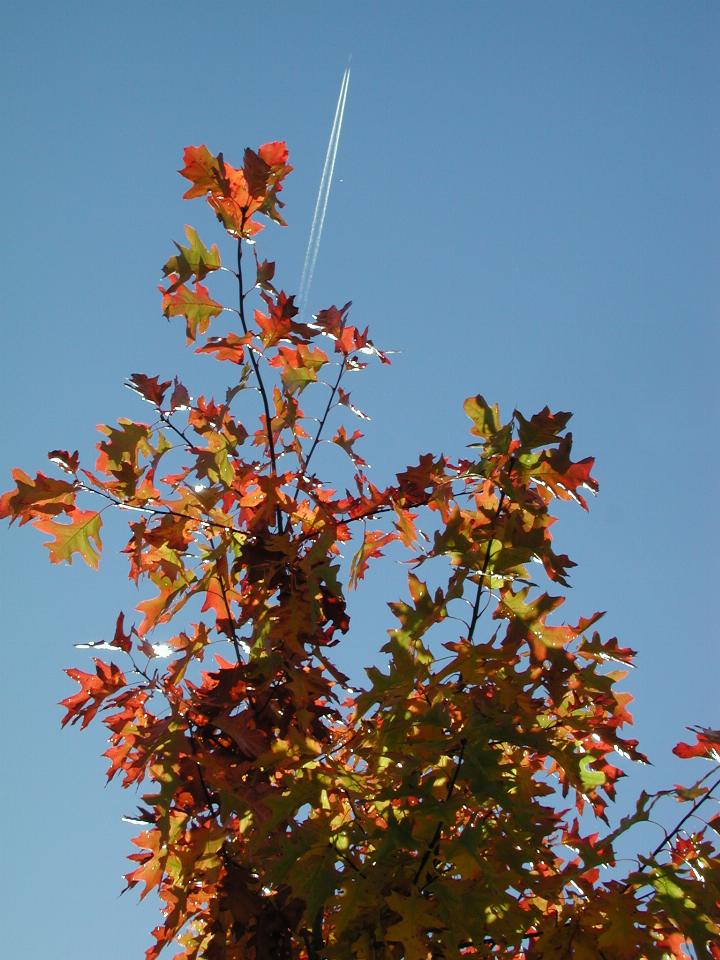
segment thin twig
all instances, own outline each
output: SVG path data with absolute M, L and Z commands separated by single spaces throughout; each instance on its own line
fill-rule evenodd
M 666 834 L 662 841 L 657 845 L 647 858 L 643 857 L 644 862 L 637 872 L 641 873 L 651 867 L 656 857 L 663 849 L 677 835 L 684 825 L 708 799 L 710 799 L 713 793 L 720 785 L 720 776 L 708 789 L 704 796 L 695 802 L 688 813 L 683 816 L 672 830 Z M 623 893 L 632 885 L 631 881 L 627 881 L 623 888 Z
M 160 411 L 160 420 L 163 422 L 179 436 L 181 437 L 191 452 L 195 451 L 198 449 L 196 445 L 192 443 L 183 430 L 175 425 L 170 419 L 170 414 Z
M 330 411 L 332 409 L 334 398 L 346 368 L 345 363 L 345 358 L 343 358 L 336 381 L 332 387 L 330 395 L 323 415 L 319 423 L 318 429 L 308 455 L 302 466 L 302 473 L 306 476 L 311 459 L 319 443 L 320 437 Z M 300 476 L 298 476 L 297 485 L 292 499 L 296 499 L 300 488 Z
M 225 531 L 240 534 L 247 537 L 247 531 L 235 527 L 231 525 L 198 517 L 182 512 L 170 509 L 162 510 L 156 508 L 131 504 L 126 503 L 103 490 L 100 490 L 81 482 L 80 488 L 87 492 L 96 494 L 103 497 L 119 508 L 156 516 L 172 516 L 189 520 Z

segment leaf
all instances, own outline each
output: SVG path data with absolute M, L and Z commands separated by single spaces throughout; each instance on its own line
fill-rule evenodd
M 21 526 L 35 517 L 48 515 L 52 516 L 73 511 L 77 488 L 75 483 L 49 477 L 39 472 L 33 480 L 20 469 L 14 469 L 12 475 L 17 485 L 15 489 L 0 496 L 0 518 L 10 518 L 11 522 L 19 518 Z
M 201 659 L 209 642 L 209 637 L 204 623 L 193 625 L 193 635 L 182 632 L 170 640 L 171 647 L 180 655 L 168 665 L 168 677 L 171 683 L 176 684 L 180 683 L 193 659 Z
M 144 399 L 158 408 L 162 407 L 163 401 L 166 393 L 171 385 L 171 381 L 166 381 L 160 382 L 158 377 L 151 377 L 138 373 L 134 373 L 126 382 L 126 386 Z
M 335 340 L 340 337 L 345 326 L 347 314 L 352 304 L 349 300 L 342 308 L 338 308 L 334 305 L 317 313 L 313 319 L 312 327 L 327 336 Z
M 176 378 L 174 378 L 173 385 L 173 389 L 170 400 L 170 407 L 171 411 L 186 409 L 190 406 L 190 398 L 186 387 Z
M 253 251 L 256 265 L 256 287 L 271 293 L 275 293 L 275 288 L 272 283 L 275 273 L 276 263 L 266 260 L 259 261 L 256 251 Z
M 150 458 L 155 452 L 150 443 L 151 430 L 147 424 L 139 423 L 126 419 L 120 419 L 116 427 L 100 424 L 97 429 L 106 435 L 106 439 L 97 444 L 99 453 L 96 463 L 96 470 L 114 479 L 113 492 L 121 498 L 132 498 L 139 495 L 139 488 L 145 468 L 141 462 L 143 458 Z
M 184 149 L 184 166 L 180 173 L 184 177 L 190 181 L 192 185 L 182 197 L 185 199 L 204 196 L 207 192 L 224 192 L 229 186 L 225 175 L 222 157 L 213 156 L 204 144 L 197 147 L 191 146 Z
M 327 356 L 320 350 L 311 346 L 301 344 L 296 348 L 280 347 L 278 355 L 270 361 L 270 365 L 280 369 L 280 375 L 286 391 L 291 395 L 296 392 L 302 392 L 309 383 L 316 382 L 318 370 L 328 362 Z
M 135 628 L 131 628 L 130 633 L 126 634 L 124 627 L 124 613 L 121 612 L 117 617 L 114 635 L 111 645 L 118 648 L 124 652 L 130 652 L 132 645 L 131 638 Z
M 126 686 L 127 681 L 121 670 L 114 663 L 107 663 L 95 657 L 96 670 L 95 674 L 86 673 L 77 669 L 69 669 L 65 671 L 69 677 L 77 682 L 81 688 L 77 693 L 60 702 L 68 710 L 62 721 L 64 727 L 68 722 L 75 723 L 81 720 L 81 729 L 89 724 L 105 701 L 114 694 Z
M 53 450 L 48 452 L 48 457 L 50 461 L 56 463 L 65 473 L 76 475 L 79 468 L 79 453 L 77 450 L 72 453 L 64 450 Z
M 352 412 L 353 414 L 361 419 L 369 421 L 371 418 L 355 406 L 350 401 L 350 395 L 348 392 L 344 391 L 342 387 L 338 387 L 337 394 L 337 403 L 344 406 Z
M 696 741 L 693 745 L 682 742 L 676 744 L 672 751 L 677 756 L 683 759 L 687 759 L 695 757 L 706 757 L 720 761 L 720 731 L 702 727 L 689 727 L 690 731 L 696 734 Z
M 467 399 L 464 404 L 464 411 L 473 422 L 472 433 L 485 439 L 491 438 L 500 428 L 500 418 L 498 404 L 489 405 L 481 394 Z
M 426 931 L 439 926 L 438 919 L 434 914 L 432 903 L 417 894 L 406 896 L 393 891 L 386 899 L 387 907 L 401 918 L 386 929 L 386 940 L 402 943 L 404 960 L 427 960 L 430 950 L 431 944 Z
M 185 231 L 190 246 L 185 246 L 175 243 L 178 253 L 167 261 L 163 268 L 163 273 L 166 278 L 174 274 L 176 278 L 167 290 L 168 294 L 172 293 L 182 284 L 193 277 L 199 281 L 213 271 L 217 270 L 222 265 L 218 248 L 214 243 L 209 250 L 202 244 L 196 231 L 191 226 L 185 225 Z
M 196 353 L 214 354 L 217 360 L 228 361 L 238 364 L 242 364 L 245 357 L 245 350 L 252 340 L 252 335 L 240 337 L 231 332 L 224 337 L 212 337 L 201 347 L 196 348 Z
M 606 782 L 606 774 L 593 768 L 594 757 L 590 755 L 586 755 L 581 758 L 579 765 L 579 770 L 582 783 L 585 790 L 589 792 Z
M 337 886 L 338 877 L 335 865 L 339 855 L 326 839 L 319 837 L 306 849 L 302 849 L 303 839 L 299 838 L 295 843 L 290 839 L 279 863 L 280 869 L 274 868 L 275 875 L 291 886 L 293 893 L 304 901 L 304 910 L 307 920 L 311 923 L 325 900 L 333 894 Z M 319 829 L 311 832 L 307 831 L 309 840 Z
M 594 462 L 594 458 L 588 458 L 575 462 L 569 458 L 572 447 L 572 434 L 568 433 L 561 440 L 557 447 L 541 454 L 537 466 L 530 469 L 530 475 L 551 490 L 559 499 L 576 501 L 587 511 L 587 502 L 579 492 L 580 487 L 584 487 L 594 493 L 598 490 L 597 481 L 590 475 Z
M 579 636 L 602 617 L 603 613 L 598 611 L 588 618 L 581 618 L 576 625 L 563 624 L 556 626 L 548 625 L 546 621 L 549 615 L 564 603 L 564 598 L 543 594 L 527 603 L 529 587 L 515 592 L 510 588 L 506 588 L 501 591 L 501 601 L 493 615 L 497 619 L 509 619 L 508 636 L 521 637 L 529 643 L 535 655 L 541 660 L 546 656 L 546 648 L 562 648 Z
M 560 441 L 562 432 L 573 415 L 567 412 L 552 413 L 547 406 L 527 421 L 518 410 L 514 410 L 514 416 L 518 424 L 518 433 L 521 447 L 526 450 L 530 450 L 556 443 Z
M 365 530 L 362 542 L 351 563 L 349 581 L 351 587 L 355 588 L 360 580 L 363 579 L 368 566 L 369 560 L 383 556 L 381 548 L 396 539 L 398 535 L 394 532 L 387 533 L 377 530 Z
M 347 433 L 345 427 L 341 425 L 332 438 L 332 442 L 343 449 L 347 454 L 355 465 L 359 467 L 367 465 L 366 461 L 354 450 L 355 443 L 363 437 L 362 431 L 356 430 L 350 437 Z
M 222 305 L 210 297 L 208 289 L 199 282 L 195 282 L 193 291 L 184 284 L 173 283 L 166 289 L 161 286 L 159 288 L 163 295 L 162 302 L 163 315 L 168 318 L 179 316 L 186 318 L 186 334 L 188 343 L 194 342 L 198 334 L 206 332 L 212 318 L 217 317 L 222 311 Z
M 288 149 L 285 141 L 273 141 L 260 146 L 258 151 L 259 155 L 273 171 L 278 171 L 286 166 L 288 159 Z
M 141 900 L 160 883 L 164 873 L 167 856 L 160 829 L 151 829 L 132 839 L 133 844 L 142 848 L 142 852 L 129 855 L 128 859 L 139 862 L 140 866 L 125 876 L 129 889 L 140 883 L 144 883 L 144 888 L 139 895 Z
M 50 535 L 52 539 L 44 544 L 49 550 L 51 563 L 66 561 L 71 565 L 73 554 L 79 554 L 89 567 L 94 569 L 98 567 L 101 548 L 100 530 L 102 525 L 100 513 L 76 509 L 68 514 L 69 523 L 62 523 L 52 519 L 34 520 L 33 525 L 42 532 Z
M 422 536 L 417 529 L 414 522 L 418 516 L 418 512 L 412 512 L 394 504 L 396 518 L 394 522 L 401 541 L 406 547 L 411 548 L 417 543 L 419 536 Z
M 244 153 L 243 172 L 247 185 L 248 190 L 251 196 L 260 197 L 264 195 L 271 170 L 269 165 L 259 154 L 247 147 Z
M 293 332 L 304 332 L 304 326 L 293 322 L 293 318 L 298 314 L 298 310 L 294 303 L 294 296 L 289 297 L 281 290 L 274 299 L 263 292 L 262 296 L 268 308 L 268 315 L 256 309 L 254 313 L 254 319 L 261 331 L 260 338 L 265 348 L 273 346 L 281 341 L 290 339 Z

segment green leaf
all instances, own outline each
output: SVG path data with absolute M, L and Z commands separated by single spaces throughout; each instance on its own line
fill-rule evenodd
M 221 265 L 221 259 L 216 243 L 209 249 L 202 244 L 196 231 L 191 226 L 185 225 L 185 232 L 190 245 L 186 247 L 177 243 L 175 245 L 179 252 L 176 256 L 169 258 L 163 268 L 164 276 L 176 275 L 177 279 L 172 283 L 167 292 L 172 293 L 182 284 L 193 277 L 197 280 L 201 280 L 209 273 L 218 269 Z
M 162 307 L 164 316 L 168 318 L 179 316 L 186 318 L 186 333 L 188 342 L 193 342 L 199 333 L 205 333 L 212 318 L 218 316 L 222 311 L 222 305 L 210 297 L 208 289 L 201 283 L 195 282 L 193 290 L 183 284 L 174 283 L 167 289 L 160 287 L 163 296 Z
M 602 785 L 606 782 L 606 777 L 603 772 L 595 770 L 592 766 L 594 759 L 593 755 L 588 754 L 582 757 L 579 766 L 580 777 L 584 788 L 590 790 Z
M 653 878 L 652 882 L 659 895 L 663 897 L 668 897 L 672 899 L 683 899 L 685 895 L 683 889 L 667 875 L 661 875 Z
M 499 408 L 497 404 L 490 406 L 480 394 L 467 399 L 464 404 L 464 411 L 473 422 L 472 433 L 486 439 L 491 437 L 500 430 L 500 421 Z
M 50 535 L 53 539 L 45 544 L 49 549 L 51 562 L 56 563 L 64 561 L 71 563 L 74 554 L 79 554 L 90 567 L 96 569 L 99 564 L 99 557 L 102 546 L 100 536 L 101 520 L 100 513 L 75 509 L 68 516 L 70 523 L 61 523 L 53 519 L 37 520 L 32 523 L 41 531 Z

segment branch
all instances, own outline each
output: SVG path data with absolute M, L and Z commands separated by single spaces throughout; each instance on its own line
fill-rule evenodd
M 243 663 L 241 650 L 227 594 L 228 587 L 225 583 L 220 565 L 219 558 L 216 556 L 214 565 L 221 590 L 223 602 L 227 613 L 230 632 L 230 638 L 233 645 L 238 663 Z M 214 544 L 210 541 L 213 552 L 215 549 Z
M 159 411 L 160 415 L 160 420 L 163 422 L 179 436 L 181 437 L 191 452 L 197 451 L 197 446 L 191 442 L 184 431 L 171 422 L 169 413 Z
M 302 472 L 306 476 L 310 461 L 317 447 L 323 429 L 330 411 L 333 405 L 334 398 L 346 368 L 344 356 L 337 377 L 333 386 L 323 415 L 319 423 L 318 429 L 307 458 L 302 466 Z M 297 485 L 292 499 L 296 499 L 300 488 L 300 476 L 298 476 Z
M 212 816 L 217 817 L 221 809 L 220 805 L 216 798 L 211 794 L 205 780 L 200 762 L 196 758 L 195 763 L 198 774 L 198 778 Z M 193 732 L 190 726 L 188 726 L 188 732 L 191 745 L 191 749 L 194 756 L 197 754 L 197 746 Z
M 251 540 L 246 531 L 231 525 L 214 521 L 171 509 L 161 510 L 156 508 L 126 503 L 103 490 L 100 490 L 81 482 L 78 488 L 87 492 L 102 496 L 120 509 L 124 509 L 155 516 L 172 516 L 189 520 L 225 531 L 240 534 Z
M 420 877 L 432 853 L 437 853 L 439 843 L 444 825 L 443 820 L 439 820 L 432 838 L 428 844 L 419 866 L 413 879 L 413 884 L 417 886 Z M 465 747 L 467 742 L 464 736 L 460 742 L 460 749 L 457 763 L 451 779 L 448 785 L 447 793 L 445 803 L 449 802 L 454 791 L 461 766 L 463 762 Z
M 676 825 L 663 839 L 650 854 L 647 858 L 643 858 L 644 862 L 637 872 L 641 873 L 650 867 L 657 856 L 663 849 L 679 832 L 683 826 L 712 795 L 715 790 L 720 786 L 720 777 L 718 777 L 703 796 L 695 802 L 687 814 L 682 817 Z M 628 880 L 623 888 L 623 893 L 633 884 Z
M 277 461 L 272 431 L 272 422 L 267 392 L 254 351 L 250 348 L 248 352 L 260 391 L 266 420 L 266 431 L 268 442 L 268 448 L 273 476 L 277 477 Z M 245 310 L 242 273 L 242 240 L 239 236 L 237 246 L 237 273 L 239 292 L 239 314 L 244 333 L 248 336 L 249 332 L 245 316 Z M 276 506 L 276 518 L 278 533 L 283 533 L 282 515 L 279 506 Z
M 302 935 L 309 960 L 322 960 L 321 955 L 324 946 L 324 942 L 322 933 L 323 911 L 322 907 L 317 913 L 314 920 L 312 932 L 306 929 L 302 929 Z
M 479 576 L 478 586 L 473 606 L 468 635 L 468 641 L 472 640 L 476 626 L 480 616 L 480 602 L 483 590 L 485 577 L 489 565 L 490 555 L 494 529 L 503 508 L 506 497 L 506 491 L 502 488 L 500 495 L 497 508 L 490 525 L 489 536 L 488 542 L 482 567 Z M 514 455 L 508 462 L 508 473 L 512 472 L 515 462 Z

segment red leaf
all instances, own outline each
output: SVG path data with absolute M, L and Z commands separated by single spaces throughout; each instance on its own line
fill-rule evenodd
M 115 633 L 112 641 L 112 645 L 117 647 L 124 652 L 130 652 L 132 645 L 131 637 L 132 631 L 125 635 L 124 626 L 124 613 L 121 612 L 118 616 L 116 623 Z
M 140 373 L 136 373 L 131 375 L 126 384 L 130 389 L 137 393 L 144 399 L 159 408 L 161 407 L 167 390 L 171 385 L 171 381 L 166 381 L 160 382 L 158 377 L 150 377 Z
M 368 566 L 368 560 L 383 556 L 381 548 L 399 537 L 396 532 L 385 533 L 378 530 L 366 530 L 360 547 L 351 562 L 349 582 L 352 587 L 356 587 L 358 582 L 363 579 Z
M 171 410 L 176 410 L 189 407 L 190 402 L 190 398 L 186 387 L 176 378 L 172 381 L 174 385 L 170 400 L 170 406 Z
M 220 338 L 213 337 L 208 340 L 204 346 L 196 348 L 196 353 L 200 353 L 215 354 L 216 358 L 221 361 L 229 361 L 240 365 L 244 361 L 245 353 L 245 347 L 253 340 L 251 335 L 240 337 L 231 332 L 224 337 Z
M 285 141 L 274 141 L 261 145 L 258 151 L 259 155 L 269 166 L 274 168 L 286 165 L 288 160 L 288 149 Z
M 48 457 L 50 461 L 56 463 L 61 469 L 70 474 L 76 474 L 79 467 L 79 454 L 76 449 L 72 454 L 64 450 L 53 450 L 48 452 Z
M 256 153 L 251 148 L 246 148 L 244 155 L 243 171 L 249 192 L 251 196 L 258 197 L 263 196 L 267 187 L 267 182 L 270 175 L 270 166 Z
M 720 731 L 701 727 L 690 727 L 691 732 L 696 733 L 696 741 L 693 745 L 682 742 L 677 743 L 672 751 L 675 755 L 683 759 L 705 756 L 714 759 L 720 759 Z
M 179 171 L 181 175 L 190 181 L 192 185 L 183 196 L 184 199 L 203 196 L 209 192 L 223 192 L 228 186 L 225 178 L 222 160 L 211 154 L 205 145 L 196 147 L 190 146 L 185 148 L 184 155 L 184 168 Z
M 266 291 L 273 293 L 275 289 L 271 281 L 273 280 L 275 272 L 276 263 L 266 260 L 259 260 L 255 251 L 253 250 L 256 264 L 256 286 Z
M 332 442 L 344 450 L 356 466 L 362 466 L 366 465 L 366 461 L 358 454 L 354 451 L 354 444 L 363 437 L 362 431 L 357 430 L 349 437 L 346 431 L 345 427 L 341 425 L 333 437 Z
M 96 671 L 95 675 L 75 669 L 66 670 L 67 675 L 80 684 L 81 690 L 60 702 L 68 711 L 62 720 L 63 727 L 69 722 L 74 723 L 81 719 L 81 728 L 85 728 L 94 717 L 104 701 L 126 685 L 126 678 L 120 669 L 114 664 L 95 659 Z
M 183 198 L 206 196 L 218 218 L 233 236 L 250 237 L 263 228 L 253 217 L 258 212 L 284 225 L 277 208 L 282 206 L 276 195 L 282 190 L 282 180 L 292 169 L 287 163 L 287 149 L 284 143 L 277 142 L 261 146 L 256 154 L 253 150 L 246 151 L 243 170 L 239 170 L 225 163 L 222 154 L 212 155 L 204 145 L 186 148 L 184 156 L 185 167 L 179 172 L 193 184 Z
M 75 483 L 49 477 L 41 473 L 37 474 L 34 480 L 17 468 L 12 474 L 17 485 L 16 489 L 5 493 L 0 499 L 0 518 L 20 519 L 21 526 L 35 517 L 52 516 L 73 511 L 76 492 Z

